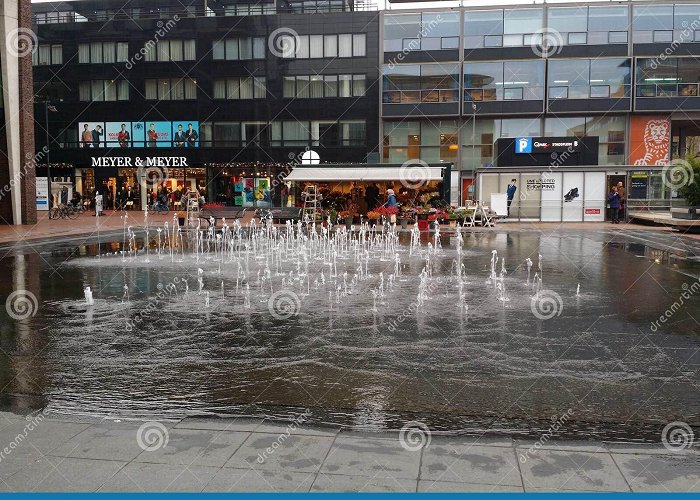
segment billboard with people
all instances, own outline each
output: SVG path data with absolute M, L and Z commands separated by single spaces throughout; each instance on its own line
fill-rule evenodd
M 190 120 L 176 121 L 113 122 L 79 122 L 79 135 L 80 148 L 99 148 L 103 147 L 112 148 L 148 147 L 167 148 L 195 148 L 200 146 L 199 122 Z

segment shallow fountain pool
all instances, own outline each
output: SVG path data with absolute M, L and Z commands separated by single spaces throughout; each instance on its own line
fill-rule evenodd
M 180 417 L 188 415 L 261 415 L 281 417 L 310 410 L 313 422 L 342 424 L 362 428 L 396 428 L 417 419 L 436 431 L 536 434 L 564 415 L 570 415 L 558 433 L 563 437 L 657 440 L 664 425 L 674 420 L 700 425 L 699 365 L 700 331 L 700 271 L 691 264 L 661 264 L 652 252 L 631 251 L 625 243 L 610 243 L 605 233 L 470 233 L 457 237 L 387 237 L 371 232 L 333 238 L 260 228 L 252 231 L 232 228 L 223 238 L 203 232 L 199 238 L 149 229 L 147 252 L 142 228 L 85 242 L 75 240 L 2 249 L 0 296 L 7 297 L 15 290 L 26 290 L 37 300 L 33 316 L 11 308 L 0 312 L 2 335 L 0 378 L 4 404 L 17 408 L 47 405 L 54 412 L 118 417 Z M 83 288 L 90 286 L 95 304 L 87 306 Z M 679 308 L 673 307 L 685 290 L 688 297 Z M 658 318 L 672 308 L 671 317 L 663 324 Z

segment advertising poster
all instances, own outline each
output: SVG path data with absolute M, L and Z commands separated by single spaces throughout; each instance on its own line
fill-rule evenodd
M 234 185 L 234 192 L 241 192 L 245 189 L 244 188 L 243 182 L 235 182 Z
M 105 125 L 106 147 L 114 148 L 118 147 L 123 148 L 132 147 L 132 126 L 131 122 L 107 122 Z
M 195 121 L 174 121 L 172 124 L 173 147 L 199 147 L 199 122 Z
M 667 165 L 670 155 L 671 125 L 669 117 L 659 116 L 642 116 L 632 115 L 631 120 L 630 149 L 629 165 Z
M 599 222 L 605 220 L 606 192 L 606 176 L 605 172 L 586 172 L 584 183 L 584 221 L 594 221 Z
M 105 146 L 105 122 L 79 122 L 79 135 L 80 147 L 85 148 L 96 148 Z
M 265 178 L 255 178 L 255 195 L 256 205 L 259 207 L 263 207 L 267 208 L 271 207 L 272 203 L 270 189 L 270 184 L 269 179 Z
M 145 147 L 145 132 L 146 128 L 145 127 L 144 122 L 132 122 L 132 147 Z
M 565 172 L 563 176 L 563 205 L 562 220 L 574 222 L 583 220 L 584 172 Z
M 48 177 L 36 177 L 36 207 L 38 211 L 49 211 L 48 192 Z
M 243 196 L 243 202 L 242 206 L 247 207 L 253 207 L 255 198 L 254 187 L 254 181 L 253 177 L 248 179 L 242 179 L 243 187 L 242 198 Z
M 234 199 L 234 205 L 237 206 L 243 206 L 243 196 L 235 196 Z
M 150 147 L 167 148 L 172 147 L 172 127 L 171 122 L 146 122 L 146 147 Z

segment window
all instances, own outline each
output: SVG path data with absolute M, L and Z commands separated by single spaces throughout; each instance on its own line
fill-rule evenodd
M 552 137 L 574 137 L 595 136 L 599 137 L 599 164 L 625 164 L 625 149 L 626 119 L 624 115 L 613 116 L 609 115 L 597 117 L 562 117 L 545 119 L 545 136 Z
M 602 59 L 549 60 L 548 85 L 550 99 L 581 99 L 601 97 L 621 98 L 629 96 L 630 78 L 630 59 L 616 59 L 600 58 Z
M 129 83 L 125 80 L 94 80 L 79 82 L 79 97 L 80 101 L 90 102 L 111 101 L 124 101 L 129 99 Z
M 457 144 L 457 124 L 455 120 L 432 120 L 430 121 L 409 121 L 395 122 L 385 121 L 383 132 L 383 155 L 384 161 L 392 163 L 402 163 L 409 159 L 420 158 L 426 161 L 452 161 L 456 160 Z
M 548 28 L 555 30 L 562 34 L 575 32 L 584 33 L 588 30 L 588 6 L 581 6 L 579 7 L 550 7 L 548 10 Z
M 145 98 L 148 100 L 189 100 L 196 99 L 196 81 L 187 77 L 182 79 L 149 79 L 145 80 Z
M 692 57 L 672 57 L 664 60 L 643 58 L 637 59 L 636 80 L 636 91 L 637 97 L 673 97 L 677 96 L 692 97 L 700 95 L 700 63 Z
M 366 123 L 362 120 L 332 121 L 294 121 L 271 122 L 272 146 L 296 146 L 321 145 L 325 147 L 334 146 L 363 146 L 366 142 Z
M 502 46 L 503 32 L 503 9 L 496 10 L 472 11 L 465 11 L 464 34 L 465 48 L 498 47 Z
M 293 54 L 285 54 L 285 56 L 298 59 L 342 58 L 357 57 L 366 57 L 366 34 L 340 34 L 338 35 L 301 35 L 297 37 L 295 51 Z M 264 43 L 260 46 L 264 48 Z
M 214 41 L 212 48 L 212 56 L 214 60 L 240 60 L 265 59 L 265 42 L 263 37 L 249 38 L 236 38 Z
M 459 48 L 460 12 L 424 12 L 417 14 L 386 14 L 384 18 L 384 51 L 389 52 L 396 52 L 404 50 L 432 50 L 455 49 Z
M 60 44 L 46 45 L 40 44 L 34 52 L 33 50 L 32 59 L 33 65 L 52 65 L 63 64 L 62 47 Z
M 366 75 L 358 75 L 311 75 L 285 76 L 283 80 L 283 97 L 288 98 L 312 98 L 335 97 L 361 97 L 365 95 L 366 85 Z
M 524 60 L 481 63 L 464 63 L 464 84 L 465 92 L 464 99 L 468 101 L 523 100 L 541 100 L 544 96 L 544 61 L 538 60 Z
M 149 62 L 188 61 L 192 61 L 196 59 L 195 46 L 195 40 L 160 40 L 155 43 L 149 40 L 144 47 L 145 53 L 145 60 Z
M 128 42 L 94 42 L 90 43 L 80 43 L 78 47 L 78 62 L 82 64 L 93 63 L 104 63 L 127 62 L 129 57 Z
M 263 77 L 249 77 L 247 78 L 236 78 L 218 79 L 214 81 L 214 99 L 227 99 L 231 100 L 244 99 L 258 99 L 265 98 L 266 94 L 266 79 Z
M 650 43 L 658 41 L 663 42 L 668 39 L 673 37 L 672 33 L 674 25 L 673 5 L 662 5 L 650 3 L 651 4 L 638 4 L 633 6 L 633 17 L 632 21 L 633 31 L 633 43 Z
M 446 64 L 396 65 L 392 67 L 388 65 L 383 67 L 383 102 L 387 104 L 400 103 L 443 102 L 457 102 L 459 86 L 459 68 L 457 64 Z

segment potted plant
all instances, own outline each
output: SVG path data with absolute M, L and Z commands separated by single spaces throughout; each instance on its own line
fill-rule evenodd
M 368 212 L 367 213 L 367 217 L 369 221 L 370 219 L 370 224 L 376 224 L 379 219 L 380 219 L 381 215 L 378 211 L 370 211 Z
M 338 213 L 339 220 L 343 220 L 345 224 L 347 229 L 350 230 L 352 226 L 353 222 L 355 216 L 357 216 L 357 212 L 350 210 L 343 210 Z
M 384 217 L 392 223 L 396 223 L 397 216 L 398 212 L 398 207 L 386 207 L 382 206 L 375 210 L 380 214 L 380 216 Z
M 670 179 L 675 182 L 683 182 L 683 184 L 678 190 L 678 194 L 686 200 L 688 207 L 683 209 L 672 209 L 672 218 L 679 218 L 695 220 L 700 219 L 700 157 L 692 155 L 686 155 L 685 161 L 675 161 L 676 165 L 672 172 L 675 172 L 677 179 Z

